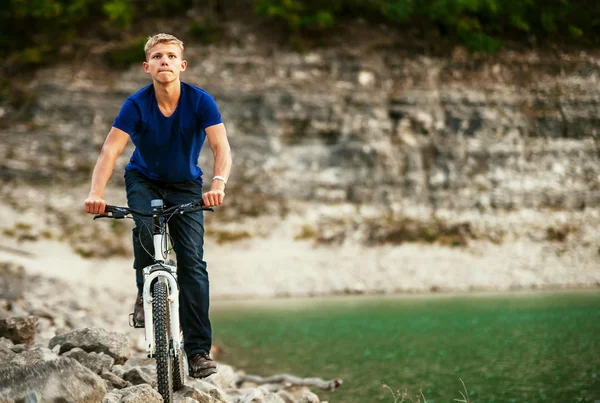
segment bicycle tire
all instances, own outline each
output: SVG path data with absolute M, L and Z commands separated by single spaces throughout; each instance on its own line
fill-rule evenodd
M 170 348 L 169 344 L 170 336 L 169 310 L 168 297 L 168 288 L 166 283 L 157 280 L 153 287 L 153 312 L 154 330 L 155 354 L 158 392 L 163 398 L 164 403 L 173 403 L 173 395 L 172 358 L 169 352 Z
M 173 359 L 173 388 L 175 391 L 181 389 L 185 384 L 185 367 L 184 369 L 185 351 L 180 347 L 179 357 Z

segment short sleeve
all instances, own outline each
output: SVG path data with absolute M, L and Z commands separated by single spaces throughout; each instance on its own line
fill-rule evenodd
M 204 99 L 200 101 L 199 106 L 198 112 L 201 124 L 202 129 L 218 124 L 222 123 L 222 119 L 216 103 L 214 100 L 209 94 L 205 94 Z
M 139 124 L 141 117 L 138 108 L 134 102 L 129 98 L 128 98 L 123 105 L 118 115 L 115 119 L 112 126 L 117 128 L 129 134 L 130 135 L 134 134 Z

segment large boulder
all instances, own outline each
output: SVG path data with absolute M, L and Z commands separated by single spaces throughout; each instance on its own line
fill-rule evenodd
M 14 357 L 10 362 L 11 365 L 26 366 L 31 366 L 35 364 L 40 363 L 46 362 L 58 359 L 57 355 L 49 349 L 44 347 L 34 347 L 19 354 Z
M 121 333 L 113 332 L 100 328 L 85 328 L 74 330 L 65 334 L 58 335 L 52 338 L 48 344 L 51 349 L 57 345 L 61 345 L 59 353 L 62 354 L 75 348 L 79 348 L 87 352 L 93 352 L 106 354 L 114 359 L 115 364 L 122 364 L 126 362 L 130 355 L 130 344 L 127 336 Z
M 61 402 L 68 403 L 96 403 L 101 401 L 106 393 L 105 381 L 75 360 L 65 357 L 60 357 L 54 360 L 21 366 L 8 365 L 0 369 L 0 401 L 18 401 L 34 396 L 39 401 Z
M 93 371 L 94 373 L 101 374 L 104 372 L 109 371 L 113 364 L 114 360 L 111 356 L 101 353 L 91 352 L 89 353 L 77 347 L 72 349 L 64 354 L 64 356 L 72 358 L 76 360 L 86 367 Z
M 19 344 L 23 343 L 31 346 L 35 342 L 36 328 L 38 318 L 34 316 L 25 316 L 23 317 L 13 317 L 0 320 L 0 337 L 8 338 L 13 342 Z

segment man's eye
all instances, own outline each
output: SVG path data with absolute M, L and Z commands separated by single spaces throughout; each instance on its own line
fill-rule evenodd
M 176 57 L 173 55 L 168 56 L 172 59 Z

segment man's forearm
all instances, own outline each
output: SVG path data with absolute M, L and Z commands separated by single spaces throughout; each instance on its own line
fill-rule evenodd
M 93 172 L 91 186 L 90 194 L 98 197 L 103 198 L 105 189 L 109 179 L 112 174 L 118 155 L 113 155 L 110 153 L 102 151 L 98 159 Z
M 213 170 L 214 176 L 219 176 L 225 178 L 225 181 L 227 181 L 229 177 L 231 169 L 232 163 L 231 151 L 229 147 L 221 147 L 214 151 L 214 168 Z

